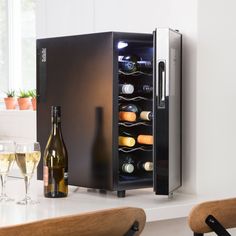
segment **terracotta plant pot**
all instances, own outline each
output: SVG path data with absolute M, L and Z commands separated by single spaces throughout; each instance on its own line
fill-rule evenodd
M 37 106 L 37 102 L 36 98 L 33 98 L 31 99 L 33 110 L 36 110 Z
M 17 102 L 16 98 L 12 97 L 6 97 L 8 98 L 4 98 L 6 109 L 16 109 Z
M 22 110 L 27 110 L 31 108 L 31 103 L 30 98 L 18 98 L 19 109 Z

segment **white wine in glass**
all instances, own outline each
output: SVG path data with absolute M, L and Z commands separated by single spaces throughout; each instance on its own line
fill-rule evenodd
M 25 198 L 18 202 L 16 203 L 23 205 L 32 204 L 36 204 L 39 202 L 35 200 L 32 200 L 29 194 L 29 191 L 30 181 L 38 165 L 41 156 L 40 147 L 39 143 L 35 142 L 31 142 L 33 143 L 20 143 L 16 144 L 16 162 L 24 178 L 25 184 Z
M 7 196 L 5 188 L 6 184 L 7 178 L 9 171 L 13 164 L 15 159 L 15 145 L 14 141 L 0 141 L 0 173 L 2 189 L 1 188 L 0 202 L 6 202 L 15 200 Z

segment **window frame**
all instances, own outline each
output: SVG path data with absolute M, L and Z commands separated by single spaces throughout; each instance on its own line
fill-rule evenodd
M 22 78 L 21 51 L 21 22 L 17 19 L 20 19 L 21 13 L 21 1 L 9 0 L 8 1 L 7 5 L 8 17 L 8 30 L 9 54 L 9 62 L 8 60 L 9 66 L 8 89 L 12 89 L 16 90 L 20 88 L 22 84 Z
M 22 38 L 21 25 L 21 21 L 18 19 L 21 19 L 21 6 L 22 2 L 19 0 L 7 0 L 6 5 L 7 16 L 8 40 L 8 84 L 7 82 L 8 87 L 7 90 L 14 90 L 18 92 L 20 88 L 24 87 L 23 86 L 22 73 L 22 49 L 21 42 Z M 0 102 L 4 102 L 4 97 L 6 97 L 6 94 L 0 88 Z M 35 38 L 36 40 L 36 35 Z

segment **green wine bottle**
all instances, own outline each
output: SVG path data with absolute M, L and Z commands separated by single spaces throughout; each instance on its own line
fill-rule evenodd
M 58 106 L 52 106 L 51 114 L 52 122 L 52 127 L 51 131 L 44 153 L 44 161 L 43 159 L 44 165 L 43 173 L 44 179 L 44 196 L 50 198 L 55 198 L 66 197 L 68 194 L 68 157 L 67 150 L 65 144 L 63 140 L 61 128 L 61 108 Z

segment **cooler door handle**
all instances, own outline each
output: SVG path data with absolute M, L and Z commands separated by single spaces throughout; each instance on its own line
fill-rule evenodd
M 165 62 L 163 61 L 159 61 L 158 64 L 158 108 L 165 108 L 165 95 L 166 81 L 166 77 Z

